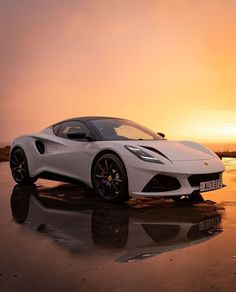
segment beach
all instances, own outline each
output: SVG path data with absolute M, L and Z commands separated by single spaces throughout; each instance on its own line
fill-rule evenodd
M 27 187 L 15 185 L 7 162 L 0 163 L 0 207 L 1 211 L 0 272 L 0 283 L 2 292 L 15 291 L 177 291 L 231 291 L 236 281 L 236 252 L 235 248 L 236 236 L 236 188 L 235 184 L 236 162 L 235 158 L 225 158 L 224 162 L 227 169 L 224 175 L 225 188 L 204 194 L 204 203 L 179 205 L 170 200 L 144 199 L 133 199 L 125 204 L 115 205 L 102 203 L 91 190 L 83 189 L 73 185 L 39 180 L 36 186 Z

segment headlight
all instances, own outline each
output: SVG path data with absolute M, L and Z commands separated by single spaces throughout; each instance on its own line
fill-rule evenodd
M 140 159 L 147 162 L 155 163 L 160 164 L 165 164 L 159 160 L 143 150 L 137 147 L 129 145 L 125 145 L 124 147 Z

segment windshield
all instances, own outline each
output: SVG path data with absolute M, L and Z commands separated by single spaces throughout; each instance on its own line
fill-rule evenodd
M 92 125 L 93 124 L 104 139 L 105 140 L 162 140 L 162 137 L 160 136 L 154 132 L 134 122 L 128 120 L 118 119 L 98 119 L 96 120 L 91 120 Z

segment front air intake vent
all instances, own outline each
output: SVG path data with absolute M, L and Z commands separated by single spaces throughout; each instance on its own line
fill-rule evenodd
M 143 191 L 144 192 L 164 192 L 176 190 L 182 187 L 179 181 L 174 177 L 169 176 L 160 174 L 158 174 L 151 179 L 144 188 Z
M 215 180 L 219 180 L 221 175 L 221 173 L 210 173 L 208 174 L 198 174 L 192 175 L 188 177 L 189 184 L 193 187 L 200 186 L 200 183 L 203 182 Z
M 42 141 L 38 141 L 38 139 L 35 143 L 36 147 L 38 151 L 41 155 L 45 153 L 45 147 Z

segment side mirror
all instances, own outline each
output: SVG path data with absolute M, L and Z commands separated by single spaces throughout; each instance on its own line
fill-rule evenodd
M 161 132 L 156 133 L 163 138 L 164 140 L 165 138 L 165 134 Z
M 78 132 L 80 131 L 76 132 L 76 131 L 71 132 L 73 131 L 67 133 L 67 137 L 73 139 L 81 139 L 86 138 L 86 134 L 83 132 Z
M 82 132 L 78 130 L 70 129 L 68 133 L 67 132 L 67 137 L 71 139 L 79 139 L 77 140 L 83 139 L 87 139 L 88 141 L 92 141 L 92 138 L 91 137 L 87 137 L 85 132 Z

